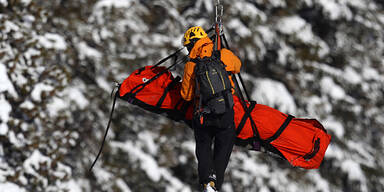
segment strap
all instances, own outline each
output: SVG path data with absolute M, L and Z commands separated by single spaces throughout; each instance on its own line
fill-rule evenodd
M 249 108 L 246 110 L 238 126 L 236 131 L 236 135 L 239 135 L 244 127 L 245 123 L 246 123 L 247 119 L 251 117 L 251 111 L 255 108 L 256 104 L 256 102 L 251 101 Z
M 172 80 L 164 90 L 163 94 L 159 100 L 156 105 L 156 107 L 160 108 L 166 97 L 166 96 L 168 93 L 176 84 L 178 82 L 182 79 L 180 78 L 182 77 L 178 76 L 176 78 Z
M 274 135 L 269 138 L 265 140 L 268 143 L 270 143 L 279 137 L 291 121 L 294 117 L 295 116 L 289 115 L 288 116 L 284 122 L 281 126 L 276 132 Z
M 97 155 L 89 170 L 90 171 L 91 171 L 98 159 L 101 154 L 106 138 L 107 135 L 109 130 L 112 119 L 113 114 L 116 102 L 116 98 L 117 98 L 119 94 L 118 90 L 115 94 L 113 101 L 112 108 L 110 114 L 109 120 L 107 126 L 102 142 L 101 146 Z
M 184 45 L 183 47 L 178 49 L 178 50 L 164 58 L 150 68 L 152 69 L 157 66 L 163 63 L 169 59 L 174 56 L 177 56 L 177 53 L 184 49 Z
M 315 144 L 312 152 L 309 153 L 302 157 L 307 161 L 308 161 L 316 155 L 320 148 L 320 138 L 318 138 L 315 142 Z

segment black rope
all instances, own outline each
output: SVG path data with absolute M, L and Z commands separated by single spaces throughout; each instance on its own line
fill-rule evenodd
M 239 77 L 240 81 L 240 82 L 242 86 L 248 101 L 252 100 L 251 99 L 245 86 L 245 84 L 242 77 L 240 73 L 237 73 L 239 74 L 235 74 Z M 228 43 L 227 39 L 226 38 L 225 34 L 222 35 L 222 36 L 227 49 L 230 49 Z
M 236 91 L 238 94 L 240 98 L 240 102 L 243 108 L 245 113 L 249 112 L 248 111 L 248 108 L 245 101 L 244 96 L 241 90 L 240 89 L 239 83 L 238 83 L 236 75 L 232 74 L 232 78 L 234 82 Z M 256 124 L 253 119 L 251 115 L 249 114 L 248 114 L 254 136 L 256 138 L 259 140 L 261 140 Z M 225 46 L 228 49 L 230 49 L 227 41 L 224 34 L 222 39 L 224 40 Z M 243 81 L 241 81 L 243 87 L 247 95 L 248 101 L 250 101 L 249 95 L 247 93 L 245 87 L 243 83 Z M 240 79 L 240 76 L 239 77 Z
M 151 69 L 158 66 L 159 65 L 163 63 L 172 57 L 176 56 L 180 51 L 184 49 L 184 45 L 183 47 L 178 49 L 178 50 L 164 58 L 157 63 L 153 66 L 152 65 Z
M 115 94 L 113 101 L 112 108 L 110 114 L 109 120 L 107 126 L 101 146 L 97 155 L 89 170 L 90 172 L 96 163 L 99 157 L 100 156 L 105 142 L 112 119 L 113 114 L 115 106 L 116 100 L 116 99 L 118 96 L 119 92 L 117 91 Z

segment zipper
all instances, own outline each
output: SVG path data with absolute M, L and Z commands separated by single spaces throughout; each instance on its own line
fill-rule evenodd
M 210 85 L 211 89 L 212 89 L 212 93 L 215 94 L 215 92 L 209 77 L 208 72 L 207 70 L 206 72 L 206 76 Z
M 225 91 L 226 89 L 225 85 L 222 74 L 220 73 L 222 72 L 219 72 L 222 82 L 224 89 Z

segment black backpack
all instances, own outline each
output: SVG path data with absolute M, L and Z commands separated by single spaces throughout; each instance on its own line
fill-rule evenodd
M 208 57 L 192 59 L 192 61 L 196 63 L 195 67 L 196 91 L 196 96 L 200 94 L 199 110 L 203 109 L 204 112 L 209 113 L 217 114 L 221 114 L 225 113 L 228 109 L 232 108 L 234 103 L 232 94 L 231 89 L 232 89 L 232 85 L 228 75 L 229 72 L 226 71 L 224 63 L 220 59 L 220 51 L 213 51 L 212 55 Z

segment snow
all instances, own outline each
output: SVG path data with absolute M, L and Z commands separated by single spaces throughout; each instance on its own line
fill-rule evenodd
M 67 100 L 72 101 L 78 105 L 80 109 L 84 109 L 89 105 L 89 101 L 87 99 L 84 95 L 79 88 L 74 87 L 70 87 L 65 90 L 65 95 Z
M 5 183 L 0 183 L 0 192 L 26 192 L 26 190 L 13 183 L 7 182 Z
M 20 106 L 20 108 L 29 109 L 27 110 L 31 110 L 36 106 L 29 100 L 25 100 Z
M 8 91 L 12 96 L 17 97 L 17 95 L 13 85 L 11 81 L 9 80 L 6 66 L 2 63 L 0 61 L 0 93 Z
M 84 191 L 81 187 L 75 180 L 72 179 L 68 181 L 60 184 L 59 186 L 63 191 L 74 192 L 82 192 Z M 123 192 L 125 192 L 124 190 Z
M 264 78 L 258 78 L 254 80 L 255 86 L 255 87 L 251 96 L 254 100 L 255 99 L 258 103 L 267 105 L 278 109 L 283 112 L 295 114 L 296 110 L 296 107 L 294 99 L 283 84 L 277 81 L 272 80 Z
M 67 46 L 67 45 L 64 38 L 58 34 L 52 33 L 47 33 L 42 36 L 38 36 L 37 38 L 40 45 L 47 49 L 65 50 Z
M 48 180 L 41 175 L 39 174 L 40 170 L 44 170 L 50 167 L 51 163 L 51 159 L 49 157 L 45 156 L 38 151 L 40 150 L 34 150 L 31 156 L 24 161 L 23 166 L 25 172 L 34 176 L 39 179 L 42 183 L 43 187 L 47 187 L 48 183 Z M 48 167 L 40 167 L 41 165 L 46 166 Z
M 360 166 L 360 164 L 350 159 L 346 159 L 348 160 L 343 161 L 341 165 L 341 167 L 342 171 L 348 174 L 348 179 L 354 181 L 359 181 L 363 183 L 365 183 L 365 176 Z
M 0 135 L 6 135 L 6 132 L 7 134 L 9 127 L 8 129 L 7 123 L 9 119 L 9 115 L 12 109 L 11 105 L 10 105 L 4 97 L 4 95 L 0 94 L 0 128 Z
M 275 34 L 274 31 L 272 31 L 269 27 L 265 26 L 257 26 L 256 31 L 260 33 L 261 36 L 263 41 L 269 44 L 273 43 L 275 38 Z
M 340 122 L 333 119 L 329 119 L 322 121 L 322 122 L 324 126 L 327 130 L 331 130 L 337 137 L 341 139 L 341 137 L 342 139 L 345 133 L 345 130 L 343 124 Z
M 322 78 L 320 84 L 323 92 L 329 95 L 332 99 L 339 100 L 343 99 L 346 95 L 346 94 L 342 88 L 334 82 L 332 78 L 327 76 Z
M 159 181 L 161 177 L 161 173 L 159 171 L 159 167 L 157 163 L 154 159 L 154 158 L 149 155 L 145 153 L 130 142 L 128 141 L 124 143 L 115 142 L 111 142 L 111 145 L 115 147 L 120 148 L 128 153 L 130 158 L 135 161 L 138 161 L 140 165 L 141 169 L 143 169 L 148 176 L 152 181 L 157 182 Z
M 146 149 L 148 150 L 148 153 L 153 155 L 157 154 L 158 148 L 157 150 L 157 146 L 154 141 L 154 137 L 152 133 L 148 131 L 143 131 L 139 133 L 138 136 L 139 139 L 145 148 Z
M 18 26 L 14 23 L 10 21 L 6 20 L 4 24 L 5 24 L 5 28 L 3 32 L 6 33 L 10 33 L 11 31 L 15 32 L 20 30 L 20 27 Z
M 359 74 L 351 67 L 346 67 L 345 70 L 343 77 L 349 82 L 352 84 L 357 84 L 361 83 L 362 79 L 360 74 Z
M 368 67 L 364 67 L 362 73 L 362 77 L 366 80 L 377 80 L 382 79 L 383 82 L 384 80 L 384 78 L 380 76 L 380 75 L 375 69 Z
M 306 23 L 306 21 L 300 17 L 296 16 L 288 16 L 290 17 L 285 17 L 279 20 L 276 25 L 278 30 L 282 33 L 288 35 L 294 35 L 303 42 L 306 43 L 314 43 L 316 39 L 314 34 L 313 33 L 310 25 Z
M 54 87 L 50 85 L 48 85 L 44 83 L 40 83 L 36 84 L 32 92 L 31 91 L 31 96 L 34 101 L 38 101 L 38 102 L 42 101 L 42 98 L 41 97 L 43 92 L 49 92 L 54 90 Z
M 279 31 L 285 34 L 292 34 L 300 31 L 306 24 L 305 20 L 297 16 L 289 16 L 291 17 L 286 17 L 279 20 L 277 24 L 277 27 Z
M 7 0 L 0 0 L 0 4 L 5 7 L 9 4 L 8 3 Z
M 80 42 L 78 45 L 79 55 L 80 58 L 84 59 L 85 57 L 97 59 L 101 59 L 102 55 L 99 51 L 94 48 L 93 48 L 89 46 L 84 42 Z
M 245 38 L 243 37 L 251 36 L 252 34 L 252 33 L 239 19 L 235 18 L 233 18 L 228 22 L 226 26 L 230 29 L 235 30 L 238 36 Z
M 107 81 L 104 77 L 98 76 L 100 77 L 96 77 L 96 79 L 95 79 L 98 86 L 104 90 L 108 92 L 112 92 L 111 91 L 113 87 L 113 84 L 112 84 L 108 82 Z
M 67 108 L 69 104 L 64 101 L 64 100 L 57 97 L 53 97 L 47 105 L 47 109 L 49 110 L 49 115 L 52 117 L 54 117 L 58 115 L 60 111 L 61 111 Z
M 264 22 L 267 20 L 267 16 L 260 10 L 251 3 L 246 2 L 242 1 L 235 1 L 231 7 L 238 11 L 240 11 L 240 13 L 236 13 L 243 16 L 250 17 L 253 19 L 258 19 L 263 22 Z
M 344 17 L 349 20 L 352 19 L 353 14 L 352 13 L 350 9 L 345 4 L 345 2 L 340 4 L 338 3 L 334 0 L 320 0 L 316 2 L 318 3 L 323 7 L 324 11 L 328 16 L 331 20 L 335 20 L 341 18 L 339 17 Z
M 287 62 L 287 60 L 295 54 L 295 52 L 291 47 L 287 46 L 284 42 L 280 42 L 280 49 L 278 51 L 278 58 L 279 64 L 285 65 Z
M 95 6 L 97 8 L 113 8 L 111 7 L 118 8 L 127 8 L 129 7 L 137 1 L 134 0 L 101 0 L 100 2 L 99 0 Z
M 26 6 L 30 4 L 32 0 L 21 0 L 22 3 Z
M 122 179 L 118 179 L 117 181 L 116 179 L 116 184 L 122 192 L 131 192 L 130 188 L 129 187 Z

